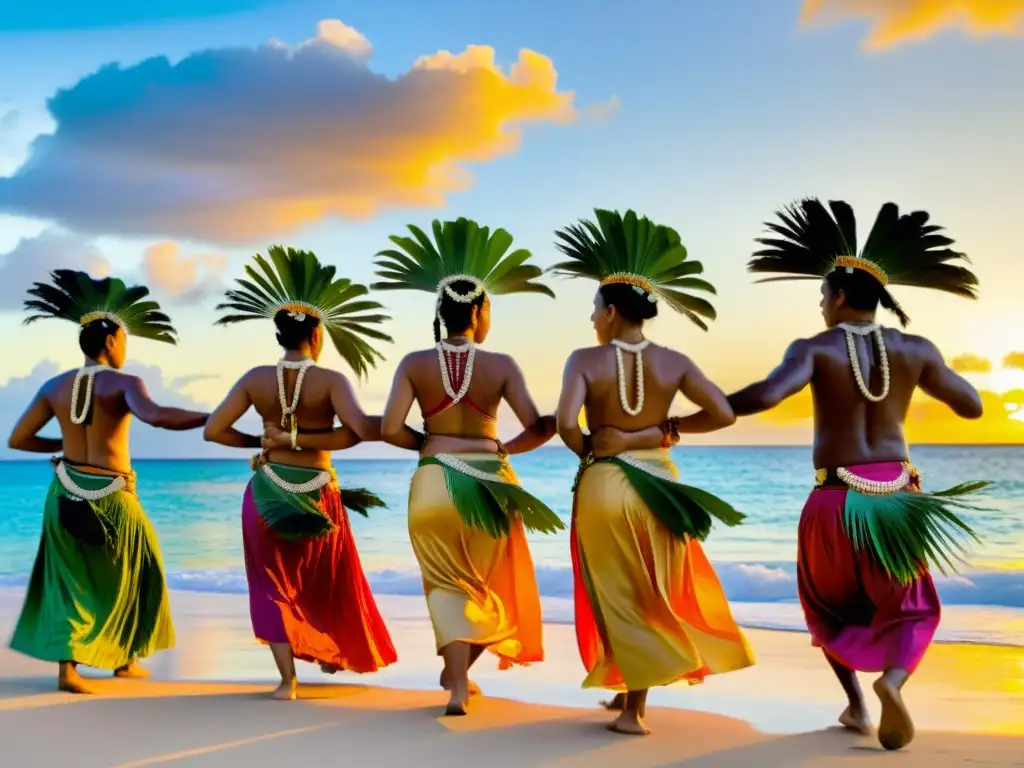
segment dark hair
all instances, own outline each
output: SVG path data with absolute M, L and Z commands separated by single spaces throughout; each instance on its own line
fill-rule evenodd
M 288 310 L 279 310 L 273 318 L 277 331 L 276 338 L 280 346 L 286 350 L 291 351 L 298 350 L 305 343 L 311 343 L 314 329 L 320 325 L 320 320 L 312 315 L 300 315 L 301 319 L 293 318 Z
M 854 269 L 849 272 L 844 268 L 837 268 L 826 274 L 825 280 L 833 294 L 837 294 L 841 290 L 845 294 L 847 307 L 860 311 L 875 311 L 883 297 L 884 288 L 878 280 L 866 271 L 859 269 Z
M 479 295 L 470 302 L 462 303 L 454 300 L 444 290 L 437 312 L 443 322 L 448 334 L 457 334 L 469 328 L 472 322 L 472 307 L 482 308 L 486 297 L 486 292 L 481 291 Z M 454 292 L 463 295 L 473 292 L 478 286 L 473 282 L 466 280 L 459 280 L 448 284 Z M 441 332 L 439 319 L 436 315 L 433 324 L 435 342 L 441 341 Z
M 657 302 L 650 300 L 650 294 L 645 290 L 639 287 L 624 283 L 613 283 L 599 287 L 599 291 L 603 303 L 606 307 L 614 306 L 620 316 L 628 322 L 640 324 L 657 316 L 658 312 Z
M 86 357 L 95 360 L 104 351 L 108 337 L 116 335 L 119 325 L 107 319 L 97 319 L 82 327 L 79 337 L 79 345 L 81 350 Z

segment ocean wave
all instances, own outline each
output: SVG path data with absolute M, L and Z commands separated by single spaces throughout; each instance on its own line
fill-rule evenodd
M 989 606 L 1024 609 L 1024 571 L 972 569 L 953 576 L 933 575 L 943 604 L 967 606 Z M 714 566 L 730 601 L 740 603 L 793 603 L 797 601 L 795 565 L 788 563 L 744 563 L 720 562 Z M 247 589 L 244 570 L 231 568 L 171 570 L 167 575 L 169 589 L 200 592 L 245 593 Z M 422 590 L 422 580 L 417 569 L 385 569 L 367 572 L 367 576 L 375 593 L 387 595 L 420 595 Z M 538 566 L 536 570 L 539 591 L 543 597 L 571 599 L 573 592 L 572 573 L 569 567 Z M 21 586 L 27 583 L 27 574 L 0 576 L 0 585 Z

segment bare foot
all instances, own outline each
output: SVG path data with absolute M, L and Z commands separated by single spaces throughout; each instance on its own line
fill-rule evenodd
M 324 662 L 320 662 L 319 664 L 321 671 L 325 674 L 332 675 L 340 671 L 340 667 L 336 665 Z
M 865 711 L 861 708 L 855 708 L 848 706 L 838 718 L 838 722 L 845 728 L 863 735 L 871 735 L 872 731 L 872 727 L 869 719 Z
M 279 701 L 289 701 L 297 699 L 297 681 L 293 679 L 291 682 L 283 682 L 276 688 L 272 694 L 272 698 Z
M 612 732 L 625 735 L 642 736 L 650 735 L 650 731 L 645 725 L 640 717 L 623 712 L 617 719 L 605 727 Z
M 87 683 L 73 668 L 66 671 L 62 670 L 58 679 L 58 690 L 74 694 L 90 695 L 94 695 L 98 693 L 97 689 Z
M 599 703 L 607 710 L 612 711 L 622 711 L 625 709 L 626 697 L 625 693 L 618 693 L 610 700 L 603 700 Z
M 445 711 L 445 716 L 465 716 L 467 712 L 469 697 L 468 691 L 458 692 L 452 690 L 450 698 Z
M 114 676 L 119 678 L 140 679 L 151 677 L 151 672 L 141 667 L 134 660 L 128 664 L 119 668 L 114 671 Z
M 469 679 L 468 684 L 468 691 L 470 697 L 482 695 L 482 691 L 478 685 L 473 681 Z M 439 682 L 440 687 L 444 690 L 450 691 L 451 689 L 447 679 L 448 678 L 447 669 L 442 671 Z
M 881 702 L 882 712 L 878 730 L 879 743 L 887 750 L 900 750 L 913 740 L 915 733 L 915 728 L 908 710 L 903 701 L 899 687 L 893 683 L 884 675 L 874 682 L 873 687 Z

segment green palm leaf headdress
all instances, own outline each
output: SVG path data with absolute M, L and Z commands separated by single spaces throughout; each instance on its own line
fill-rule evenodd
M 226 292 L 225 300 L 215 309 L 232 311 L 217 320 L 215 324 L 224 325 L 255 319 L 273 319 L 280 311 L 288 311 L 297 320 L 312 316 L 323 324 L 338 352 L 358 376 L 363 377 L 383 356 L 367 339 L 391 342 L 392 338 L 373 327 L 391 318 L 379 312 L 383 307 L 378 302 L 360 298 L 368 295 L 368 288 L 344 278 L 335 278 L 336 270 L 334 266 L 322 264 L 312 252 L 272 245 L 268 250 L 269 260 L 258 254 L 253 257 L 257 267 L 245 265 L 246 278 L 237 279 L 238 288 Z
M 969 262 L 965 254 L 952 250 L 953 240 L 942 234 L 942 227 L 929 223 L 930 215 L 922 210 L 901 215 L 896 204 L 889 202 L 881 206 L 863 247 L 858 251 L 856 220 L 851 206 L 843 201 L 829 201 L 827 208 L 818 198 L 807 198 L 787 207 L 777 213 L 779 221 L 765 223 L 772 235 L 756 239 L 764 248 L 754 253 L 748 264 L 748 270 L 757 273 L 777 273 L 784 276 L 763 279 L 758 282 L 822 278 L 836 269 L 861 270 L 871 275 L 881 284 L 881 304 L 896 314 L 905 327 L 909 318 L 889 292 L 888 285 L 903 285 L 934 289 L 972 299 L 977 298 L 978 278 L 969 270 L 952 262 L 958 260 Z
M 716 319 L 716 310 L 706 299 L 693 295 L 691 290 L 715 294 L 714 286 L 697 276 L 704 272 L 702 262 L 690 260 L 678 233 L 670 227 L 658 224 L 629 210 L 623 215 L 616 211 L 594 209 L 596 222 L 585 219 L 556 231 L 556 248 L 571 260 L 557 263 L 548 270 L 566 277 L 579 277 L 597 280 L 600 286 L 615 284 L 627 284 L 647 294 L 649 301 L 661 300 L 704 330 L 709 329 L 705 319 Z
M 384 279 L 371 285 L 375 290 L 417 290 L 436 294 L 438 308 L 445 293 L 456 302 L 470 303 L 483 294 L 539 293 L 555 298 L 552 289 L 536 280 L 543 272 L 539 267 L 524 263 L 532 257 L 527 249 L 519 249 L 509 252 L 513 242 L 512 235 L 500 228 L 491 232 L 489 228 L 463 217 L 453 221 L 433 220 L 432 225 L 433 240 L 421 229 L 413 225 L 407 225 L 412 237 L 395 235 L 389 238 L 397 248 L 383 250 L 376 254 L 377 275 Z M 476 287 L 463 295 L 453 290 L 452 283 L 467 281 Z
M 108 321 L 120 327 L 129 335 L 173 344 L 177 342 L 176 331 L 156 301 L 146 299 L 151 291 L 143 285 L 129 287 L 119 278 L 94 279 L 83 271 L 56 270 L 50 273 L 52 284 L 36 282 L 27 292 L 34 298 L 24 301 L 25 309 L 35 312 L 23 321 L 27 325 L 41 319 L 53 318 L 64 319 L 84 327 L 97 320 Z

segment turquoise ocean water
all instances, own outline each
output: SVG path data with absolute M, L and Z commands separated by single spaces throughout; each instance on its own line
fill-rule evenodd
M 683 479 L 721 496 L 748 515 L 748 522 L 739 528 L 715 530 L 705 545 L 739 618 L 744 624 L 789 629 L 803 629 L 795 582 L 795 538 L 800 510 L 814 478 L 808 447 L 765 448 L 697 447 L 672 450 Z M 967 514 L 984 541 L 971 550 L 970 567 L 951 577 L 935 576 L 946 608 L 940 638 L 1024 645 L 1024 447 L 939 447 L 921 446 L 912 453 L 928 489 L 937 490 L 965 480 L 988 479 L 996 484 L 983 498 L 987 511 Z M 247 453 L 241 452 L 238 460 L 137 460 L 139 496 L 159 534 L 171 589 L 242 594 L 246 591 L 239 524 L 241 495 L 250 476 Z M 421 587 L 406 528 L 405 501 L 416 460 L 345 460 L 336 456 L 335 466 L 342 483 L 369 487 L 383 498 L 390 509 L 374 511 L 369 519 L 353 514 L 352 523 L 363 566 L 377 594 L 416 595 Z M 0 517 L 0 585 L 24 585 L 37 548 L 43 497 L 53 474 L 46 461 L 0 461 L 0 488 L 4 489 Z M 569 522 L 575 459 L 565 448 L 546 448 L 513 460 L 523 484 Z M 572 621 L 568 606 L 572 585 L 567 532 L 551 536 L 530 536 L 541 594 L 562 609 L 547 610 L 547 620 Z

